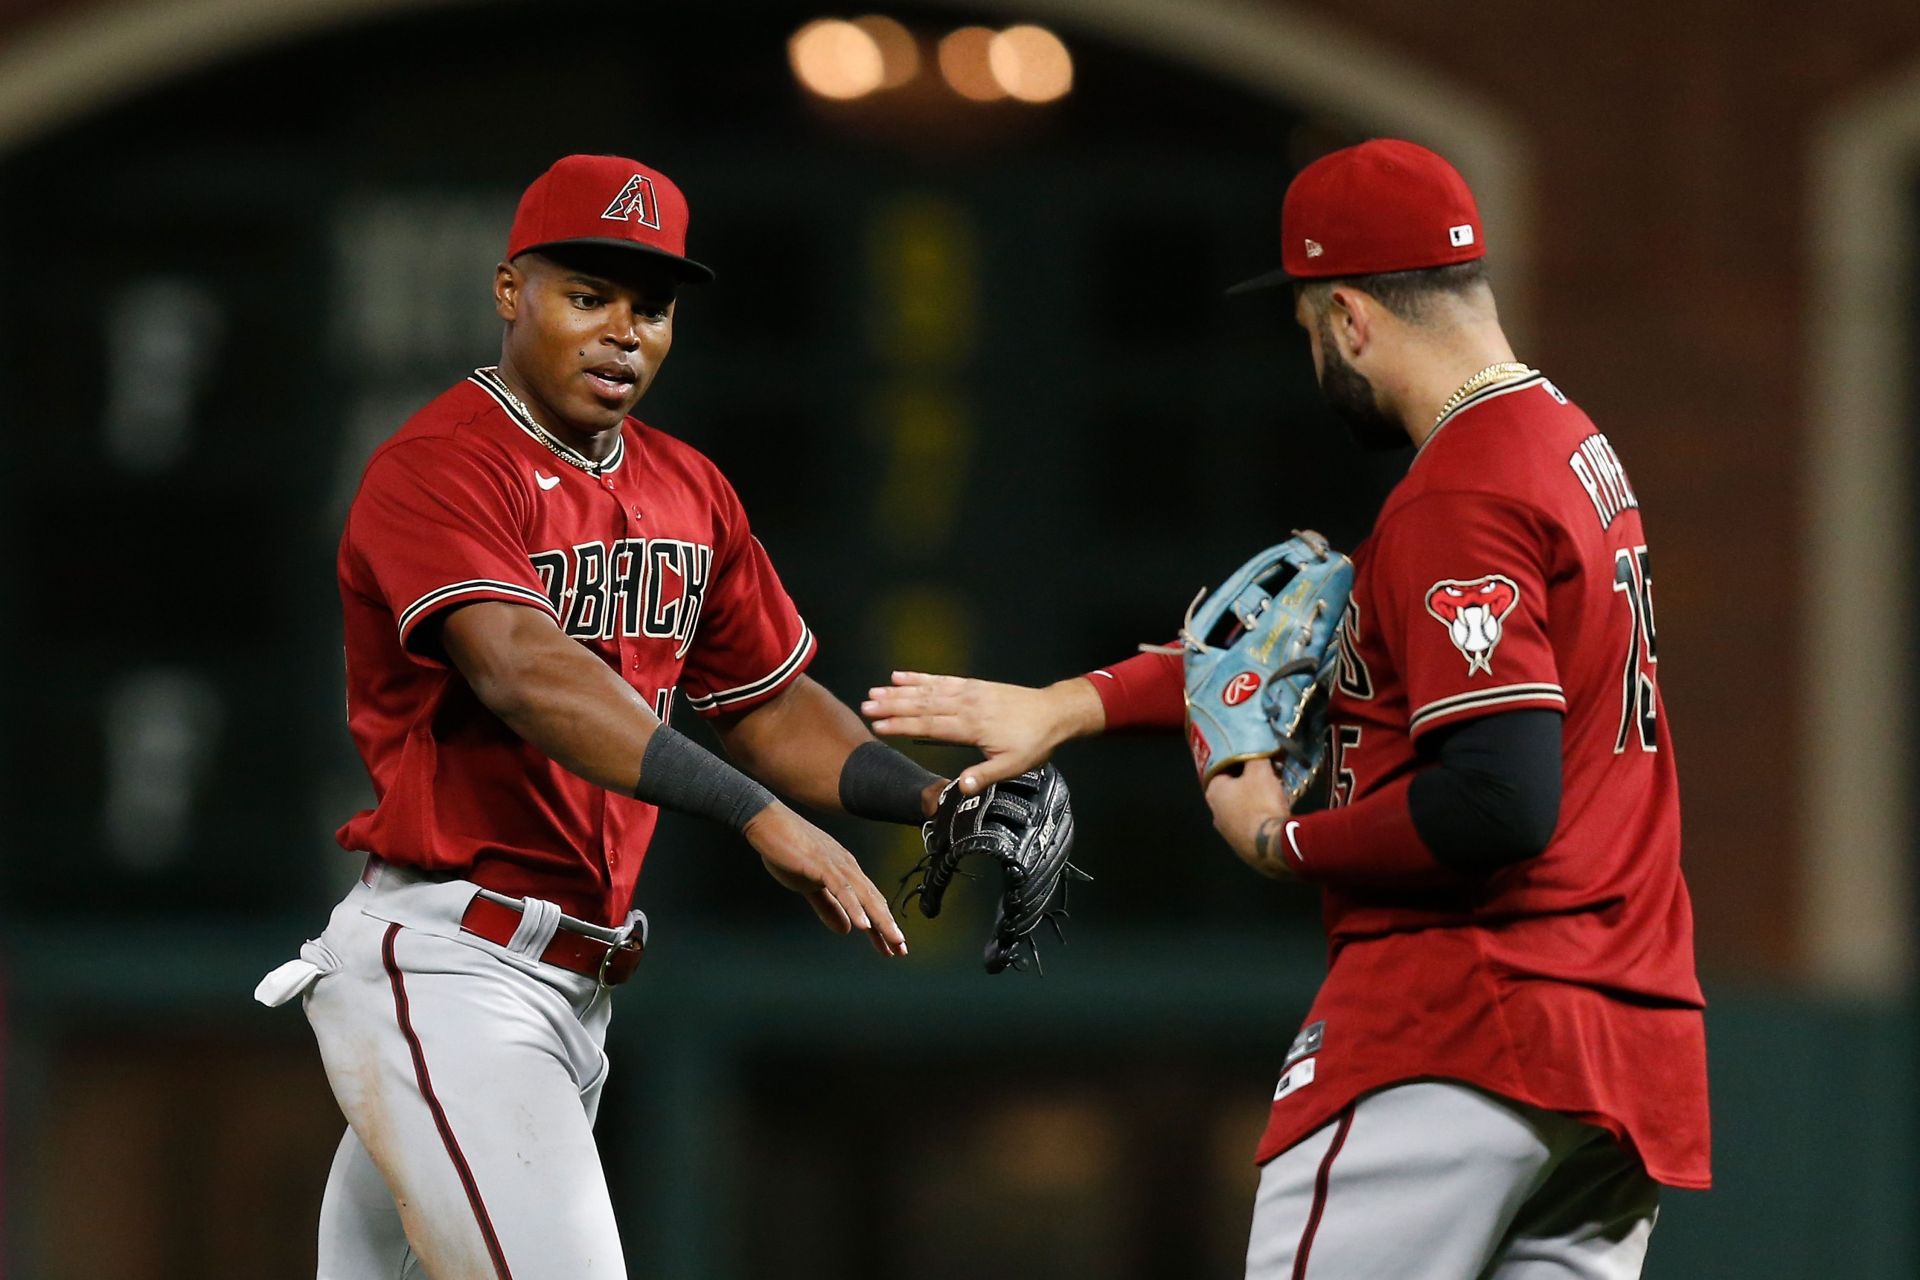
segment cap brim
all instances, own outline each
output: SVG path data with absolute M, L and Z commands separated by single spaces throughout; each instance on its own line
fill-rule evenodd
M 1228 288 L 1225 293 L 1228 297 L 1262 291 L 1293 283 L 1295 278 L 1283 268 L 1278 268 L 1242 281 Z
M 587 237 L 525 246 L 519 253 L 539 252 L 544 253 L 574 247 L 600 249 L 616 249 L 647 256 L 669 269 L 681 283 L 711 283 L 716 275 L 710 268 L 688 258 L 629 240 L 610 237 Z

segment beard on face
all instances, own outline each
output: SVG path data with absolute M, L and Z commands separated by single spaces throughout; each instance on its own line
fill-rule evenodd
M 1323 366 L 1320 388 L 1329 408 L 1346 426 L 1362 448 L 1378 452 L 1409 446 L 1411 440 L 1401 423 L 1381 408 L 1371 383 L 1343 358 L 1334 343 L 1328 318 L 1323 315 L 1318 323 Z

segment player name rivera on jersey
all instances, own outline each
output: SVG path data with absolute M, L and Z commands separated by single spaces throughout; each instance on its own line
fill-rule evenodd
M 546 898 L 577 917 L 616 926 L 624 919 L 658 810 L 594 786 L 543 755 L 490 713 L 426 638 L 441 610 L 492 599 L 541 609 L 627 680 L 666 720 L 676 687 L 703 716 L 745 710 L 779 693 L 808 665 L 816 647 L 724 476 L 697 450 L 629 417 L 610 457 L 586 467 L 549 449 L 489 369 L 482 369 L 426 406 L 374 453 L 350 511 L 337 562 L 345 622 L 349 726 L 373 779 L 377 803 L 338 831 L 340 845 L 394 862 L 458 874 L 503 894 Z
M 1323 880 L 1330 974 L 1307 1021 L 1317 1043 L 1283 1078 L 1261 1158 L 1290 1146 L 1360 1093 L 1414 1077 L 1449 1077 L 1599 1124 L 1639 1152 L 1654 1178 L 1679 1186 L 1706 1186 L 1709 1174 L 1702 997 L 1693 966 L 1691 906 L 1681 874 L 1678 786 L 1658 685 L 1651 563 L 1636 496 L 1613 446 L 1553 384 L 1538 375 L 1499 385 L 1469 399 L 1439 424 L 1383 507 L 1372 535 L 1355 551 L 1356 585 L 1341 629 L 1329 765 L 1336 807 L 1368 796 L 1421 768 L 1420 737 L 1448 725 L 1514 708 L 1545 708 L 1563 713 L 1562 805 L 1555 835 L 1543 853 L 1477 880 L 1448 874 L 1419 884 Z M 1312 1082 L 1293 1077 L 1308 1062 Z

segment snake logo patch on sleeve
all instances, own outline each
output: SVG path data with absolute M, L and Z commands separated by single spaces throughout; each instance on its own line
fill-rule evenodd
M 1470 580 L 1443 579 L 1429 587 L 1424 597 L 1428 613 L 1447 628 L 1449 638 L 1467 661 L 1469 676 L 1481 672 L 1491 674 L 1491 658 L 1503 634 L 1503 620 L 1519 602 L 1519 590 L 1513 580 L 1503 575 L 1493 574 Z

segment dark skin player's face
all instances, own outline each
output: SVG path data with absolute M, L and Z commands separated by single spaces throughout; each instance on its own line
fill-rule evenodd
M 494 291 L 497 312 L 507 323 L 501 362 L 502 376 L 526 401 L 540 423 L 576 447 L 588 446 L 599 433 L 617 430 L 653 381 L 672 344 L 676 281 L 669 272 L 637 252 L 587 249 L 525 254 L 497 268 Z

